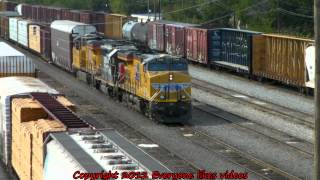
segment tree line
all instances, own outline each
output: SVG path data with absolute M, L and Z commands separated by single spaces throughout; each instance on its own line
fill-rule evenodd
M 160 11 L 165 19 L 170 20 L 188 23 L 200 24 L 205 27 L 211 28 L 226 27 L 232 27 L 270 33 L 278 33 L 295 35 L 309 37 L 313 37 L 313 0 L 241 0 L 237 1 L 233 0 L 160 0 L 160 5 L 158 0 L 16 0 L 17 2 L 24 3 L 38 4 L 56 6 L 77 9 L 86 9 L 100 11 L 102 10 L 129 15 L 133 13 L 149 13 L 153 14 Z

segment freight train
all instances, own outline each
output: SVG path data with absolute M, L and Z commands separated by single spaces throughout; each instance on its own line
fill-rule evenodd
M 66 180 L 79 178 L 85 176 L 89 179 L 93 177 L 94 172 L 96 179 L 137 179 L 139 178 L 146 179 L 151 177 L 153 171 L 168 172 L 171 171 L 147 154 L 117 132 L 111 129 L 100 129 L 81 119 L 75 114 L 76 106 L 68 100 L 65 96 L 34 77 L 36 70 L 31 61 L 22 54 L 3 42 L 0 42 L 0 48 L 5 51 L 0 51 L 0 73 L 3 77 L 0 77 L 0 158 L 7 168 L 8 172 L 22 180 L 51 180 L 62 179 Z
M 4 21 L 8 21 L 7 27 L 1 26 L 1 31 L 7 32 L 8 36 L 2 36 L 5 38 L 16 43 L 22 47 L 37 53 L 61 68 L 75 74 L 78 78 L 87 82 L 91 85 L 113 97 L 133 107 L 152 119 L 166 123 L 183 123 L 191 119 L 191 79 L 188 73 L 188 66 L 187 61 L 180 57 L 176 57 L 151 51 L 147 48 L 140 48 L 144 45 L 135 44 L 135 47 L 129 47 L 131 43 L 116 39 L 122 39 L 122 26 L 127 18 L 121 15 L 106 15 L 106 20 L 112 22 L 110 26 L 105 29 L 105 35 L 108 39 L 102 36 L 98 31 L 98 27 L 96 26 L 74 21 L 66 20 L 58 20 L 52 21 L 49 28 L 41 23 L 32 21 L 18 17 L 13 17 L 9 16 L 3 16 Z M 24 15 L 26 5 L 18 5 Z M 137 34 L 136 37 L 146 40 L 146 35 Z
M 310 88 L 314 89 L 314 59 L 309 59 L 314 56 L 313 52 L 306 49 L 314 47 L 314 41 L 310 39 L 306 39 L 251 31 L 226 28 L 220 28 L 212 29 L 204 28 L 198 25 L 166 21 L 157 21 L 144 23 L 140 22 L 135 22 L 135 19 L 124 15 L 116 14 L 110 14 L 102 12 L 79 11 L 62 8 L 24 4 L 15 4 L 11 2 L 6 2 L 0 7 L 0 11 L 12 11 L 15 6 L 21 17 L 31 20 L 42 26 L 48 30 L 40 30 L 42 33 L 41 37 L 43 44 L 47 44 L 44 41 L 51 38 L 43 37 L 51 31 L 47 24 L 51 24 L 55 20 L 67 20 L 86 23 L 94 25 L 99 33 L 103 33 L 105 37 L 113 39 L 126 39 L 135 43 L 137 47 L 156 51 L 184 58 L 191 62 L 195 62 L 216 69 L 225 69 L 233 71 L 240 74 L 244 74 L 253 79 L 270 79 L 288 85 L 300 88 L 302 90 Z M 9 39 L 9 15 L 0 15 L 0 20 L 2 28 L 0 26 L 0 33 L 2 37 Z M 42 50 L 50 51 L 50 47 L 46 45 Z M 51 55 L 46 54 L 45 56 L 50 59 Z
M 219 69 L 223 68 L 240 74 L 244 74 L 253 79 L 268 79 L 275 80 L 284 84 L 301 88 L 303 90 L 309 88 L 314 88 L 314 57 L 314 51 L 308 50 L 307 49 L 314 46 L 314 40 L 271 34 L 265 34 L 258 32 L 226 28 L 210 29 L 202 28 L 198 26 L 165 21 L 157 21 L 147 23 L 148 29 L 148 34 L 147 41 L 142 43 L 147 44 L 149 48 L 160 52 L 165 52 L 171 55 L 182 57 L 191 62 L 199 63 L 211 68 Z M 140 26 L 136 25 L 138 27 L 132 32 L 139 31 Z M 124 34 L 129 34 L 126 30 L 124 26 Z
M 172 92 L 165 106 L 153 111 L 154 104 L 161 104 L 156 98 L 139 93 L 139 86 L 134 89 L 119 87 L 117 83 L 105 84 L 105 79 L 101 79 L 101 71 L 110 64 L 106 60 L 108 50 L 89 50 L 93 49 L 100 49 L 89 45 L 85 48 L 82 42 L 92 44 L 92 42 L 85 42 L 88 37 L 80 38 L 88 33 L 98 34 L 93 32 L 95 27 L 97 32 L 110 39 L 117 39 L 120 45 L 115 45 L 109 41 L 105 46 L 122 49 L 126 45 L 133 44 L 140 50 L 135 52 L 131 49 L 127 50 L 135 54 L 159 54 L 166 53 L 172 56 L 186 59 L 191 62 L 195 62 L 218 69 L 222 68 L 245 74 L 252 79 L 270 79 L 305 90 L 307 88 L 314 88 L 314 57 L 314 52 L 306 49 L 312 49 L 314 41 L 305 39 L 269 34 L 265 34 L 258 32 L 226 28 L 210 29 L 203 28 L 197 25 L 165 21 L 157 21 L 144 23 L 132 21 L 133 19 L 123 15 L 98 12 L 76 11 L 67 9 L 19 4 L 17 10 L 23 17 L 34 21 L 23 19 L 9 15 L 0 16 L 1 25 L 0 34 L 3 38 L 17 42 L 26 48 L 30 49 L 51 60 L 56 64 L 69 71 L 76 73 L 80 78 L 93 83 L 93 85 L 109 94 L 116 96 L 120 100 L 124 99 L 132 104 L 141 104 L 139 109 L 152 117 L 155 112 L 161 109 L 172 114 L 167 107 L 171 103 L 170 109 L 177 109 L 179 102 L 189 103 L 190 90 L 180 90 L 176 93 Z M 91 32 L 87 31 L 72 32 L 72 28 L 61 34 L 63 38 L 56 35 L 60 32 L 51 27 L 58 22 L 62 24 L 63 20 L 53 21 L 57 19 L 66 19 L 64 26 L 72 26 L 80 22 L 90 23 Z M 178 82 L 162 84 L 161 92 L 165 92 L 166 88 L 174 91 L 187 85 L 191 82 L 187 81 L 182 83 Z M 129 66 L 128 61 L 124 61 L 125 68 L 133 68 L 130 72 L 137 71 L 137 67 Z M 126 76 L 129 84 L 134 85 L 133 76 Z M 119 76 L 121 68 L 116 67 L 113 76 Z M 91 64 L 95 63 L 89 73 L 85 64 Z M 83 47 L 81 51 L 74 49 L 75 43 Z M 186 110 L 188 105 L 182 105 L 181 114 Z M 103 40 L 94 40 L 99 42 L 93 44 L 103 44 Z M 87 58 L 86 62 L 82 60 L 85 53 Z M 171 102 L 171 98 L 176 96 L 175 102 Z M 150 83 L 148 89 L 153 89 Z M 53 36 L 60 37 L 53 40 Z M 100 53 L 96 57 L 95 52 Z M 143 66 L 138 70 L 144 70 Z M 180 73 L 173 70 L 172 73 Z M 160 98 L 165 96 L 158 94 Z M 117 84 L 115 89 L 113 84 Z M 97 45 L 102 47 L 105 45 Z

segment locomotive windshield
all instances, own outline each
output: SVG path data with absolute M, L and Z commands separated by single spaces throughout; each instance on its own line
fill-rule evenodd
M 151 61 L 147 63 L 147 67 L 148 71 L 188 71 L 188 65 L 185 59 L 180 58 L 164 57 L 162 58 L 158 58 Z

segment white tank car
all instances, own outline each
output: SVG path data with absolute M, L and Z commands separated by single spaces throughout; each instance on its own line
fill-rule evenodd
M 12 123 L 11 118 L 11 99 L 13 96 L 22 95 L 28 94 L 34 92 L 43 92 L 53 94 L 58 94 L 58 92 L 44 83 L 38 79 L 30 77 L 8 77 L 4 78 L 0 78 L 0 133 L 1 137 L 0 140 L 1 150 L 1 154 L 3 162 L 7 165 L 10 163 L 11 151 L 11 127 Z

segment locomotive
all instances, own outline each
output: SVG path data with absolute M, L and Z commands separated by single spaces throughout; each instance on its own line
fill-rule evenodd
M 133 107 L 149 117 L 164 123 L 172 123 L 185 122 L 191 118 L 191 79 L 188 73 L 188 64 L 185 59 L 164 54 L 154 53 L 145 53 L 134 46 L 120 41 L 107 40 L 95 35 L 87 35 L 75 39 L 73 50 L 73 69 L 79 78 L 87 82 L 102 91 Z

